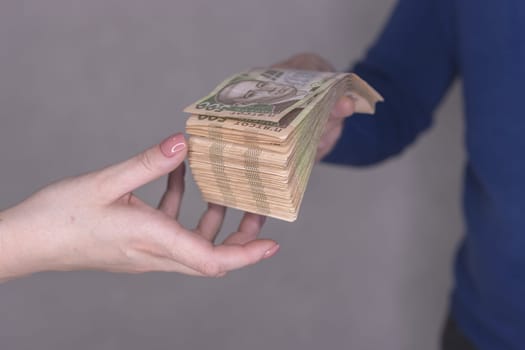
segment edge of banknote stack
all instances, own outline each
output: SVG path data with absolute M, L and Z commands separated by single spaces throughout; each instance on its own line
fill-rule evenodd
M 354 100 L 356 113 L 374 114 L 376 103 L 383 101 L 381 95 L 355 74 L 291 70 L 276 68 L 256 68 L 233 76 L 221 83 L 211 94 L 189 106 L 184 111 L 191 114 L 186 123 L 186 131 L 189 135 L 189 163 L 192 173 L 205 201 L 292 222 L 296 220 L 315 159 L 317 147 L 332 106 L 342 95 L 348 95 Z

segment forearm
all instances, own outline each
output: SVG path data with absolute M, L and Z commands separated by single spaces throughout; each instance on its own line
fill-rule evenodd
M 333 151 L 324 161 L 356 165 L 372 164 L 399 153 L 414 141 L 420 133 L 431 125 L 433 112 L 454 79 L 457 71 L 454 30 L 453 5 L 452 0 L 400 0 L 384 30 L 366 56 L 353 70 L 383 95 L 385 102 L 378 105 L 376 116 L 356 115 L 346 120 L 343 135 Z

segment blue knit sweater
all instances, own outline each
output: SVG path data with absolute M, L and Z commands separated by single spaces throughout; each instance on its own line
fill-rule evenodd
M 460 247 L 455 264 L 455 285 L 452 295 L 452 314 L 462 332 L 481 350 L 525 349 L 525 104 L 525 0 L 400 0 L 384 30 L 367 55 L 353 70 L 375 87 L 385 98 L 386 102 L 378 106 L 376 116 L 356 115 L 346 121 L 342 138 L 325 161 L 353 165 L 363 165 L 375 163 L 400 152 L 416 138 L 419 133 L 431 125 L 433 112 L 454 80 L 459 77 L 462 81 L 465 104 L 467 161 L 464 182 L 464 209 L 466 221 L 466 236 Z

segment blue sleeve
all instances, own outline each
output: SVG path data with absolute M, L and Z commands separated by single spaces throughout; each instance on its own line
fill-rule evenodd
M 415 140 L 416 136 L 431 125 L 433 112 L 456 76 L 455 41 L 455 13 L 452 0 L 400 0 L 386 26 L 376 42 L 371 48 L 364 60 L 356 65 L 354 71 L 381 93 L 385 99 L 385 103 L 378 103 L 375 116 L 356 114 L 346 120 L 342 135 L 334 149 L 323 161 L 351 165 L 367 165 L 375 163 L 400 152 Z

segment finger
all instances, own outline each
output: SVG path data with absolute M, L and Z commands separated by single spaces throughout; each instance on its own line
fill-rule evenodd
M 150 262 L 149 265 L 150 269 L 148 271 L 172 272 L 175 272 L 187 275 L 204 277 L 206 275 L 202 272 L 197 270 L 175 261 L 168 259 L 161 259 L 157 258 L 158 261 L 155 263 Z M 225 274 L 218 274 L 217 277 L 224 275 Z
M 263 259 L 273 256 L 279 248 L 276 242 L 271 240 L 255 240 L 243 245 L 227 245 L 225 244 L 215 247 L 199 235 L 195 235 L 193 232 L 184 229 L 179 231 L 172 238 L 171 243 L 167 246 L 171 247 L 171 253 L 173 261 L 184 265 L 191 269 L 195 270 L 204 275 L 214 277 L 223 275 L 229 271 L 253 264 Z
M 261 261 L 261 260 L 271 258 L 279 250 L 280 246 L 273 240 L 261 240 L 254 240 L 243 245 L 221 245 L 214 248 L 215 259 L 218 261 L 220 267 L 219 271 L 224 273 L 251 265 Z
M 162 259 L 157 268 L 152 269 L 152 271 L 174 272 L 181 273 L 187 275 L 194 276 L 207 277 L 204 273 L 195 269 L 173 260 L 167 259 Z M 223 272 L 218 274 L 213 277 L 221 277 L 227 273 Z
M 326 124 L 324 128 L 323 133 L 321 139 L 324 139 L 325 137 L 332 129 L 342 127 L 344 122 L 343 120 L 333 118 L 335 119 L 329 119 Z
M 223 206 L 211 203 L 209 203 L 208 208 L 201 218 L 195 232 L 197 232 L 207 240 L 213 243 L 215 240 L 219 232 L 225 218 L 226 208 Z
M 185 177 L 185 163 L 180 163 L 182 164 L 169 174 L 167 184 L 167 188 L 161 199 L 159 205 L 159 209 L 169 216 L 177 219 L 179 215 L 180 207 L 185 188 L 184 175 Z
M 202 277 L 205 276 L 203 273 L 191 268 L 181 264 L 173 262 L 169 263 L 166 263 L 164 268 L 161 271 L 160 269 L 157 271 L 171 272 L 175 272 L 180 273 L 191 276 L 198 276 Z
M 340 136 L 342 132 L 342 127 L 337 127 L 328 131 L 323 137 L 321 141 L 318 146 L 316 160 L 320 160 L 330 152 L 335 145 Z
M 323 131 L 322 135 L 317 146 L 318 149 L 321 149 L 332 143 L 334 139 L 338 139 L 340 135 L 339 134 L 342 129 L 343 129 L 344 125 L 343 121 L 332 120 L 325 127 Z
M 152 257 L 144 253 L 145 257 L 145 261 L 142 267 L 131 272 L 139 273 L 156 271 L 161 272 L 176 272 L 192 276 L 204 276 L 203 273 L 185 265 L 173 260 L 168 258 Z M 116 270 L 113 272 L 129 272 L 129 269 L 122 269 L 120 271 Z
M 176 134 L 164 140 L 161 144 L 151 148 L 141 153 L 130 159 L 102 170 L 96 176 L 97 186 L 97 190 L 106 200 L 114 200 L 133 190 L 166 174 L 178 167 L 183 162 L 187 152 L 187 144 L 182 134 Z
M 290 68 L 306 70 L 325 71 L 335 71 L 334 67 L 322 57 L 316 54 L 312 53 L 302 53 L 293 56 L 284 61 L 283 61 L 271 66 L 277 68 Z
M 347 117 L 353 114 L 355 110 L 355 106 L 354 102 L 351 98 L 347 96 L 342 96 L 334 106 L 332 109 L 331 113 L 330 118 L 335 119 L 342 119 Z
M 223 243 L 229 245 L 233 244 L 237 244 L 242 245 L 256 239 L 260 233 L 266 219 L 267 217 L 251 213 L 245 213 L 241 222 L 239 226 L 238 231 L 230 235 Z

